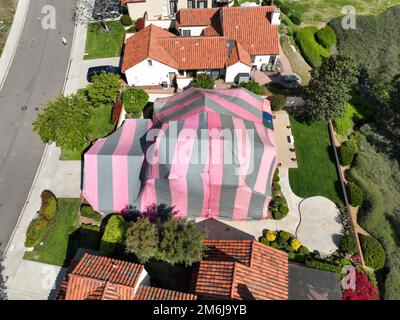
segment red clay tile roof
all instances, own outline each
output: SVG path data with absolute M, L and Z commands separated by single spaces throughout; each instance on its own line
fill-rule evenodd
M 135 296 L 135 300 L 196 300 L 197 298 L 195 295 L 186 293 L 169 290 L 158 288 L 140 285 Z
M 203 23 L 209 20 L 208 27 L 203 32 L 203 36 L 215 36 L 218 34 L 227 38 L 236 40 L 250 55 L 260 55 L 279 54 L 278 37 L 278 27 L 270 24 L 270 15 L 273 9 L 273 6 L 261 6 L 257 7 L 226 7 L 218 8 L 212 17 L 212 11 L 207 11 L 201 12 L 205 9 L 182 9 L 178 12 L 177 19 L 177 27 L 188 26 L 194 26 L 207 25 Z
M 57 300 L 158 300 L 162 299 L 177 300 L 192 300 L 197 299 L 195 295 L 172 291 L 163 289 L 147 287 L 142 285 L 138 286 L 136 293 L 135 292 L 139 279 L 144 269 L 143 265 L 128 262 L 86 253 L 79 262 L 73 262 L 66 277 L 64 278 L 57 295 Z
M 177 36 L 152 24 L 138 32 L 126 40 L 122 64 L 122 72 L 124 72 L 131 67 L 139 63 L 148 58 L 151 58 L 157 61 L 176 68 L 177 67 L 177 63 L 165 50 L 160 44 L 158 40 L 162 38 L 175 38 Z
M 211 25 L 211 20 L 214 15 L 218 12 L 219 8 L 208 8 L 206 9 L 182 9 L 177 12 L 176 17 L 176 28 L 179 28 L 181 26 L 206 26 Z
M 194 270 L 192 281 L 192 291 L 202 299 L 229 299 L 288 300 L 288 261 L 287 254 L 283 251 L 278 250 L 260 243 L 254 240 L 207 240 L 203 243 L 208 249 L 207 256 Z

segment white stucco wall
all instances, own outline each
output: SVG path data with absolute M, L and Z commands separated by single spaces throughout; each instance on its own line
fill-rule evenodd
M 169 73 L 172 72 L 176 73 L 179 72 L 175 69 L 152 59 L 146 59 L 141 62 L 125 71 L 126 78 L 129 86 L 137 86 L 156 85 L 160 85 L 163 81 L 167 81 L 169 84 Z M 152 60 L 152 66 L 149 65 L 148 60 Z
M 251 67 L 246 65 L 241 62 L 238 62 L 230 66 L 226 69 L 225 78 L 225 82 L 233 82 L 235 81 L 235 77 L 240 73 L 250 73 L 251 69 Z
M 200 36 L 202 32 L 207 26 L 187 26 L 179 28 L 180 35 L 183 35 L 183 31 L 185 30 L 189 30 L 191 32 L 190 36 Z
M 259 69 L 260 69 L 263 64 L 268 64 L 270 60 L 270 55 L 258 55 L 254 57 L 254 62 L 252 62 L 252 65 L 256 65 L 258 70 Z
M 175 20 L 170 19 L 166 19 L 164 20 L 146 20 L 145 23 L 145 27 L 146 27 L 152 24 L 163 29 L 169 30 L 170 29 L 174 29 L 175 27 Z
M 183 89 L 190 85 L 193 80 L 193 78 L 191 77 L 178 77 L 176 78 L 177 86 L 179 89 Z

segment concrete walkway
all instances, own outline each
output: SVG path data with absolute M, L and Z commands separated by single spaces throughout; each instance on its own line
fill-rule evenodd
M 279 169 L 281 190 L 287 201 L 289 209 L 288 215 L 284 218 L 280 220 L 275 220 L 271 219 L 259 221 L 223 221 L 229 225 L 252 235 L 257 239 L 262 236 L 263 230 L 285 230 L 297 236 L 303 245 L 308 247 L 311 251 L 318 250 L 322 256 L 326 256 L 337 250 L 341 237 L 342 225 L 340 221 L 340 212 L 332 201 L 323 197 L 315 197 L 304 199 L 296 195 L 291 189 L 289 182 L 289 169 L 280 167 Z

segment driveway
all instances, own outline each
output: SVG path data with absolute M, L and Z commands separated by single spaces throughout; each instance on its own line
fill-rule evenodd
M 0 92 L 0 234 L 0 252 L 3 251 L 9 240 L 25 203 L 44 150 L 44 145 L 32 130 L 32 121 L 36 119 L 38 110 L 43 102 L 53 98 L 62 91 L 70 55 L 70 46 L 64 47 L 60 38 L 65 37 L 71 44 L 73 36 L 74 24 L 70 15 L 76 1 L 54 0 L 34 0 L 30 2 L 25 22 L 12 63 L 3 86 Z M 56 10 L 56 29 L 44 30 L 41 23 L 42 9 L 46 5 L 53 5 Z

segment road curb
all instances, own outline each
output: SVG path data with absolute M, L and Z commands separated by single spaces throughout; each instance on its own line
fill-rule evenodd
M 12 62 L 20 39 L 25 22 L 28 10 L 30 4 L 30 0 L 19 0 L 14 16 L 12 25 L 10 29 L 5 46 L 0 58 L 0 91 L 3 86 Z

